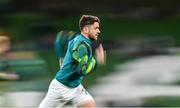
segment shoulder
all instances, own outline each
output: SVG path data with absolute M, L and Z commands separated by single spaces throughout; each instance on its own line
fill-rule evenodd
M 87 46 L 84 41 L 79 41 L 73 44 L 73 50 L 78 49 L 87 49 Z
M 73 50 L 85 51 L 89 51 L 90 50 L 89 47 L 88 43 L 86 41 L 82 40 L 79 40 L 73 44 L 72 49 Z
M 74 43 L 79 43 L 81 41 L 80 36 L 81 35 L 77 35 L 77 36 L 73 38 L 70 42 L 76 44 Z
M 73 48 L 73 49 L 80 46 L 82 48 L 87 48 L 91 45 L 87 42 L 86 41 L 82 36 L 83 35 L 78 35 L 72 40 L 70 41 L 72 42 L 70 42 Z

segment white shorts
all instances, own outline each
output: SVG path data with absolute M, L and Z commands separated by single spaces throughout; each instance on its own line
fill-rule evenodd
M 56 108 L 63 107 L 70 103 L 71 103 L 72 106 L 78 106 L 82 104 L 86 101 L 89 100 L 94 101 L 94 100 L 90 94 L 85 90 L 81 84 L 77 87 L 73 88 L 68 87 L 62 84 L 58 81 L 55 79 L 54 78 L 50 84 L 47 95 L 46 96 L 43 100 L 39 106 L 39 108 Z

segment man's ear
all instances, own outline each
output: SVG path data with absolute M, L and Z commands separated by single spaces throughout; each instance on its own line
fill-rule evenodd
M 85 26 L 83 29 L 84 32 L 87 33 L 89 32 L 89 28 Z

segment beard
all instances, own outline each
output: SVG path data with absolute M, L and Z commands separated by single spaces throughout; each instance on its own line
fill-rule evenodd
M 91 37 L 90 38 L 91 41 L 95 41 L 97 40 Z

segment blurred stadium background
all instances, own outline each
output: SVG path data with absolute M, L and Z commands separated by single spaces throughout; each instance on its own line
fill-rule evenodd
M 10 38 L 10 50 L 4 53 L 0 54 L 0 107 L 10 106 L 21 107 L 27 106 L 30 107 L 37 106 L 44 96 L 47 91 L 50 82 L 58 70 L 58 61 L 54 51 L 54 41 L 57 33 L 61 30 L 72 30 L 79 31 L 78 23 L 79 19 L 82 14 L 90 14 L 98 16 L 102 22 L 100 26 L 101 32 L 100 39 L 107 51 L 107 65 L 99 67 L 96 71 L 85 78 L 83 84 L 90 91 L 97 102 L 97 106 L 106 107 L 138 106 L 147 107 L 145 106 L 158 107 L 160 106 L 165 107 L 180 106 L 180 94 L 179 90 L 180 78 L 180 59 L 179 55 L 180 37 L 179 38 L 180 32 L 179 28 L 180 22 L 180 0 L 92 0 L 88 1 L 84 0 L 15 0 L 0 0 L 0 36 L 6 36 Z M 34 101 L 29 102 L 29 98 Z

